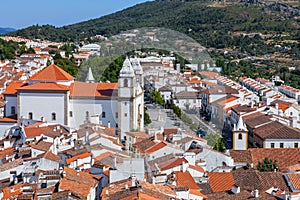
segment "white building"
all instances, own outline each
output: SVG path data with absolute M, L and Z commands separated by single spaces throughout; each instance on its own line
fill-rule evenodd
M 119 83 L 94 83 L 90 80 L 91 74 L 88 75 L 87 82 L 76 82 L 73 77 L 54 64 L 50 65 L 31 77 L 28 81 L 19 81 L 13 82 L 8 86 L 3 94 L 6 102 L 4 111 L 6 116 L 17 115 L 17 119 L 41 120 L 50 123 L 61 124 L 75 128 L 79 128 L 80 124 L 96 119 L 104 125 L 119 128 L 120 133 L 128 132 L 133 129 L 143 130 L 144 96 L 143 87 L 143 71 L 136 59 L 132 66 L 127 58 L 121 71 Z

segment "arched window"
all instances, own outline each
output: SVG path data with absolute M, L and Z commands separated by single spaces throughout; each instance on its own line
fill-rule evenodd
M 56 113 L 53 112 L 52 115 L 52 121 L 55 121 L 56 119 Z
M 242 133 L 239 133 L 238 138 L 240 140 L 244 139 L 243 138 Z
M 124 79 L 124 87 L 128 87 L 128 80 L 126 79 Z

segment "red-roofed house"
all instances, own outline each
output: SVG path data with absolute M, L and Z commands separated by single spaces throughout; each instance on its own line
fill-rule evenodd
M 77 169 L 75 168 L 84 169 L 88 169 L 92 166 L 94 161 L 93 160 L 92 154 L 89 152 L 85 152 L 87 153 L 80 154 L 70 158 L 66 159 L 66 163 L 70 168 Z

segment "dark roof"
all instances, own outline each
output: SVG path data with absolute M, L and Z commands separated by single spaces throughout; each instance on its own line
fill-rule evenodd
M 262 191 L 259 193 L 259 197 L 255 198 L 254 197 L 251 191 L 248 191 L 244 190 L 239 193 L 235 194 L 231 193 L 233 192 L 228 191 L 215 193 L 209 194 L 207 195 L 208 199 L 221 200 L 225 200 L 223 199 L 230 200 L 237 200 L 252 199 L 252 198 L 256 200 L 271 200 L 276 199 L 276 197 Z
M 227 86 L 216 86 L 218 87 L 209 88 L 202 90 L 203 93 L 210 94 L 239 94 L 238 90 L 232 88 Z
M 251 112 L 256 110 L 256 108 L 255 107 L 251 108 L 250 106 L 246 105 L 240 105 L 234 108 L 231 109 L 233 110 L 237 113 L 246 112 L 246 113 Z
M 234 178 L 236 184 L 241 187 L 242 190 L 250 190 L 252 191 L 256 189 L 265 191 L 266 190 L 271 188 L 272 187 L 279 188 L 283 190 L 288 191 L 288 188 L 285 182 L 282 172 L 260 172 L 256 170 L 250 169 L 248 170 L 240 170 L 232 171 Z
M 254 134 L 260 138 L 264 140 L 267 139 L 300 139 L 300 130 L 296 129 L 286 125 L 282 124 L 281 123 L 277 121 L 274 121 L 272 122 L 257 128 L 254 130 Z
M 232 157 L 235 161 L 236 162 L 243 161 L 247 162 L 250 166 L 251 162 L 255 168 L 258 164 L 258 162 L 262 162 L 266 157 L 273 160 L 276 160 L 280 171 L 286 172 L 288 168 L 289 167 L 298 164 L 300 160 L 300 149 L 296 148 L 251 148 L 247 150 L 241 150 L 237 153 L 231 153 L 236 151 L 230 151 L 231 158 Z M 246 159 L 243 159 L 243 155 L 244 157 Z
M 257 127 L 258 126 L 262 125 L 263 124 L 270 123 L 273 121 L 270 118 L 270 116 L 263 114 L 259 112 L 255 112 L 255 113 L 249 115 L 243 116 L 243 119 L 246 125 L 251 128 L 253 129 Z
M 155 139 L 152 137 L 149 138 L 147 138 L 140 141 L 134 144 L 133 143 L 133 147 L 137 149 L 140 153 L 145 153 L 146 150 L 154 146 L 155 145 L 157 144 L 153 141 Z
M 198 99 L 200 98 L 200 94 L 199 96 L 198 92 L 186 91 L 182 91 L 175 94 L 175 96 L 176 99 Z
M 171 88 L 167 86 L 163 86 L 159 88 L 158 91 L 172 91 L 172 88 Z

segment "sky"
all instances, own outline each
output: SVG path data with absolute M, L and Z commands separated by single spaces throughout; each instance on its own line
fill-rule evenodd
M 49 0 L 45 1 L 37 0 L 3 0 L 0 5 L 1 5 L 0 20 L 0 27 L 7 27 L 19 29 L 38 24 L 40 25 L 47 24 L 53 25 L 59 27 L 96 18 L 139 4 L 151 0 Z

